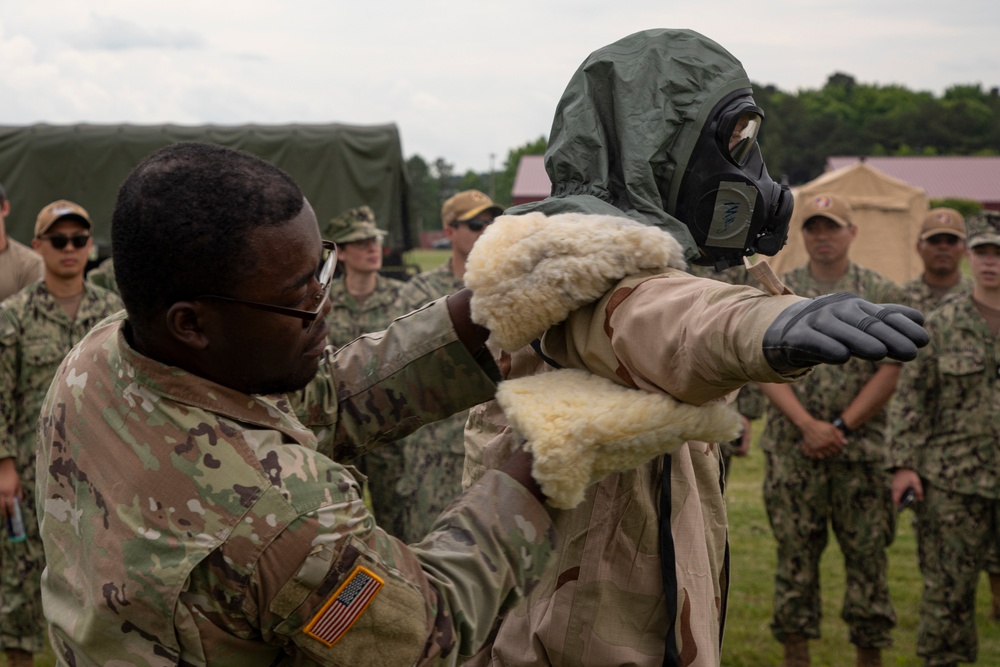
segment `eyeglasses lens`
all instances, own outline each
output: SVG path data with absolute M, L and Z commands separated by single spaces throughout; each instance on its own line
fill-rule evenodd
M 307 332 L 311 331 L 320 319 L 322 319 L 322 310 L 328 297 L 330 288 L 332 283 L 332 277 L 335 270 L 337 254 L 336 246 L 332 244 L 332 247 L 324 249 L 327 255 L 318 272 L 317 279 L 320 285 L 320 291 L 317 295 L 317 311 L 318 315 L 314 320 L 307 322 Z

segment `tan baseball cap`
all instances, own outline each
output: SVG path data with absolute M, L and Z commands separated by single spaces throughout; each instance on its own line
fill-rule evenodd
M 456 222 L 469 220 L 486 210 L 493 210 L 497 216 L 503 213 L 503 209 L 494 203 L 490 197 L 478 190 L 466 190 L 453 196 L 444 202 L 442 209 L 442 220 L 443 226 L 449 226 Z
M 796 207 L 800 208 L 803 214 L 803 226 L 814 218 L 821 217 L 829 219 L 843 227 L 852 226 L 851 208 L 847 201 L 837 196 L 826 194 L 812 195 L 800 203 L 796 202 Z
M 925 240 L 932 236 L 939 234 L 948 234 L 962 239 L 966 239 L 965 219 L 957 210 L 942 207 L 929 210 L 924 219 L 920 231 L 919 240 Z
M 35 228 L 35 236 L 40 237 L 46 232 L 58 221 L 66 217 L 74 217 L 91 229 L 92 225 L 88 212 L 81 206 L 69 200 L 57 200 L 44 207 L 37 216 Z

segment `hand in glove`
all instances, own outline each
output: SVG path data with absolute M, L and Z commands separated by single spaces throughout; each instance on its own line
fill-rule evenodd
M 763 348 L 766 359 L 773 369 L 783 373 L 823 363 L 843 364 L 852 356 L 870 360 L 879 360 L 888 357 L 902 361 L 915 359 L 918 348 L 929 343 L 929 336 L 922 327 L 923 317 L 918 310 L 895 304 L 876 305 L 851 293 L 842 292 L 806 300 L 795 304 L 782 311 L 764 333 Z

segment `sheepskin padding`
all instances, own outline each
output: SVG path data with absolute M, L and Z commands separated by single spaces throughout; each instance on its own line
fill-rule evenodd
M 468 258 L 465 277 L 466 285 L 472 289 L 471 313 L 473 321 L 488 328 L 501 349 L 513 351 L 531 342 L 551 326 L 565 320 L 570 312 L 600 298 L 624 277 L 648 270 L 685 267 L 682 247 L 668 232 L 621 217 L 572 213 L 549 216 L 535 212 L 523 215 L 498 217 L 478 240 Z
M 682 403 L 667 395 L 627 388 L 583 370 L 565 369 L 502 382 L 499 386 L 496 397 L 512 426 L 525 438 L 534 458 L 532 473 L 553 507 L 569 510 L 582 502 L 586 487 L 613 472 L 631 469 L 661 454 L 675 451 L 686 441 L 720 442 L 734 439 L 740 433 L 740 420 L 737 411 L 722 400 L 699 406 Z

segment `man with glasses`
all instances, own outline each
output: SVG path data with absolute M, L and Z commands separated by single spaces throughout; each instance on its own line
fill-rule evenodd
M 400 443 L 404 462 L 402 473 L 396 485 L 397 493 L 406 500 L 401 504 L 402 540 L 413 543 L 427 533 L 434 519 L 462 490 L 462 475 L 464 460 L 464 429 L 469 412 L 463 411 L 449 418 L 427 425 Z M 399 295 L 399 313 L 408 312 L 434 300 L 462 290 L 468 255 L 484 231 L 503 210 L 481 191 L 467 190 L 454 195 L 444 202 L 441 213 L 444 233 L 451 242 L 451 255 L 447 262 L 436 268 L 419 274 L 402 286 Z
M 61 199 L 43 208 L 37 218 L 32 246 L 44 260 L 44 277 L 0 304 L 0 409 L 3 415 L 3 427 L 0 431 L 0 516 L 13 517 L 19 509 L 24 532 L 15 536 L 8 527 L 0 544 L 0 642 L 12 667 L 31 666 L 33 654 L 44 649 L 44 622 L 41 603 L 40 578 L 44 563 L 42 544 L 39 538 L 35 497 L 35 428 L 43 398 L 64 356 L 98 322 L 123 307 L 117 295 L 84 282 L 84 270 L 92 244 L 90 218 L 84 207 Z
M 321 238 L 313 210 L 289 175 L 254 156 L 209 144 L 179 143 L 152 154 L 131 173 L 120 190 L 111 225 L 115 270 L 126 312 L 94 329 L 60 368 L 41 414 L 38 444 L 39 493 L 44 497 L 40 528 L 47 558 L 42 597 L 58 664 L 286 664 L 377 665 L 450 662 L 484 642 L 494 617 L 530 587 L 545 566 L 555 541 L 550 519 L 524 451 L 457 501 L 422 542 L 410 549 L 378 528 L 364 505 L 353 469 L 340 463 L 493 395 L 498 369 L 482 350 L 488 331 L 471 323 L 467 290 L 397 320 L 385 332 L 360 338 L 338 350 L 327 345 L 325 317 L 336 254 Z

